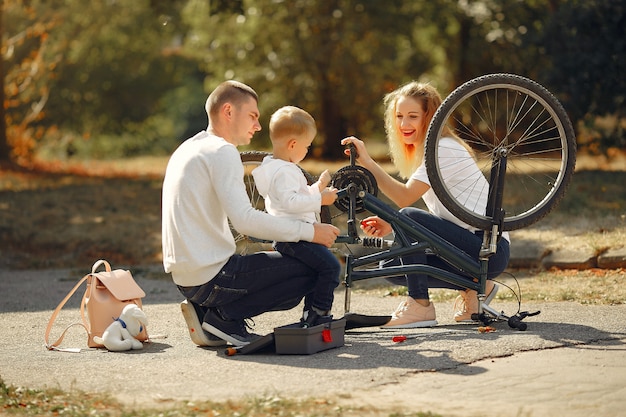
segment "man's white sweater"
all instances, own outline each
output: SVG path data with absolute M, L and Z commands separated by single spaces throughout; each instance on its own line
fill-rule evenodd
M 163 185 L 162 204 L 162 242 L 164 270 L 171 273 L 175 284 L 183 286 L 195 286 L 205 284 L 215 276 L 235 252 L 236 246 L 228 221 L 241 233 L 262 239 L 284 241 L 313 240 L 314 226 L 300 221 L 276 218 L 252 207 L 243 181 L 244 171 L 237 148 L 220 137 L 202 131 L 182 144 L 172 155 L 168 164 Z

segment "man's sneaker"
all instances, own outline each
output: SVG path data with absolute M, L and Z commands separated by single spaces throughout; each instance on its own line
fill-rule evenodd
M 435 308 L 432 302 L 427 306 L 423 306 L 415 301 L 412 297 L 407 297 L 407 299 L 401 303 L 393 314 L 390 321 L 381 327 L 384 328 L 395 329 L 406 328 L 414 328 L 431 327 L 437 325 Z
M 192 342 L 199 346 L 205 346 L 216 347 L 225 345 L 226 341 L 203 330 L 200 318 L 204 317 L 204 309 L 200 306 L 188 300 L 184 300 L 180 305 L 183 316 L 187 325 Z
M 455 313 L 454 317 L 455 321 L 460 323 L 467 322 L 474 322 L 472 315 L 478 313 L 478 295 L 477 291 L 471 290 L 462 290 L 455 301 Z M 483 304 L 488 306 L 498 292 L 499 286 L 491 280 L 486 280 L 486 297 Z
M 332 322 L 334 316 L 330 315 L 321 315 L 314 310 L 311 309 L 304 312 L 303 316 L 300 320 L 300 328 L 306 328 L 313 327 L 322 324 Z
M 226 320 L 222 319 L 215 309 L 209 308 L 203 319 L 202 328 L 203 329 L 235 346 L 244 346 L 259 338 L 261 336 L 248 332 L 245 320 Z

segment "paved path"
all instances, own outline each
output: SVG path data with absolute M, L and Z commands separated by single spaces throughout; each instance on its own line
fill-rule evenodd
M 497 323 L 495 333 L 478 333 L 477 326 L 453 324 L 452 304 L 437 304 L 439 326 L 431 329 L 407 330 L 356 329 L 345 333 L 345 346 L 312 355 L 284 355 L 266 354 L 226 357 L 221 349 L 199 348 L 190 343 L 178 304 L 180 298 L 169 281 L 136 279 L 146 292 L 144 308 L 151 322 L 149 328 L 151 335 L 165 337 L 155 339 L 141 351 L 115 353 L 94 349 L 75 354 L 47 351 L 43 346 L 43 335 L 51 311 L 80 277 L 70 271 L 54 271 L 0 271 L 0 376 L 5 383 L 33 388 L 54 387 L 111 393 L 127 404 L 154 407 L 168 406 L 180 401 L 220 400 L 279 394 L 285 397 L 329 398 L 345 406 L 367 406 L 375 410 L 412 412 L 429 411 L 446 416 L 619 416 L 626 407 L 626 306 L 585 306 L 574 303 L 522 304 L 523 311 L 541 310 L 541 314 L 527 319 L 528 329 L 525 333 L 510 329 L 505 323 Z M 387 314 L 395 308 L 399 299 L 355 292 L 352 298 L 353 312 L 369 314 Z M 256 319 L 256 332 L 265 332 L 298 319 L 299 310 L 264 315 Z M 78 296 L 59 319 L 58 330 L 77 319 Z M 86 347 L 85 335 L 76 327 L 66 339 L 66 346 Z M 338 291 L 336 315 L 341 315 L 343 291 Z M 515 305 L 499 303 L 495 307 L 513 313 Z M 404 343 L 394 343 L 391 337 L 402 334 L 408 337 Z

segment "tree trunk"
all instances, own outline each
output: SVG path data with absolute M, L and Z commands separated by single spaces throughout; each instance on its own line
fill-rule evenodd
M 455 78 L 455 84 L 451 87 L 455 88 L 459 86 L 470 79 L 471 68 L 470 67 L 470 58 L 468 54 L 477 53 L 470 48 L 472 35 L 471 30 L 473 23 L 471 19 L 464 15 L 459 15 L 459 20 L 460 28 L 458 38 L 459 42 L 458 65 Z
M 322 105 L 321 111 L 322 113 L 322 121 L 324 141 L 322 148 L 321 158 L 328 160 L 339 160 L 344 158 L 343 149 L 340 143 L 341 139 L 347 136 L 346 122 L 339 111 L 339 106 L 333 95 L 327 88 L 323 88 L 321 99 Z
M 10 148 L 8 144 L 5 111 L 5 101 L 4 80 L 5 76 L 4 61 L 4 57 L 0 53 L 0 162 L 10 161 Z M 0 39 L 2 39 L 3 29 L 2 23 L 3 21 L 3 15 L 4 1 L 0 0 Z

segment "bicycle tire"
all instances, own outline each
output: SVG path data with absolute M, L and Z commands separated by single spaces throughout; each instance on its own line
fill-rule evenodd
M 534 81 L 514 74 L 489 74 L 470 80 L 453 91 L 442 103 L 435 113 L 428 129 L 425 148 L 425 163 L 431 187 L 443 205 L 455 216 L 471 226 L 484 230 L 490 230 L 495 220 L 477 206 L 473 206 L 466 200 L 457 184 L 447 184 L 444 177 L 444 171 L 453 169 L 440 154 L 446 126 L 473 151 L 472 158 L 482 172 L 488 183 L 492 166 L 498 152 L 507 154 L 502 207 L 504 214 L 501 224 L 501 231 L 516 230 L 533 224 L 548 214 L 562 199 L 574 172 L 576 157 L 576 146 L 574 130 L 563 106 L 547 89 Z M 488 193 L 488 188 L 471 192 Z M 458 170 L 465 165 L 457 162 Z
M 260 165 L 265 157 L 272 154 L 264 151 L 246 151 L 240 153 L 241 160 L 244 167 L 244 183 L 250 200 L 253 207 L 261 211 L 265 211 L 264 199 L 259 193 L 256 187 L 252 174 L 252 170 Z M 270 242 L 263 241 L 240 233 L 230 225 L 231 231 L 235 239 L 238 253 L 242 254 L 251 253 L 262 250 L 267 250 L 271 248 Z M 322 206 L 320 217 L 322 222 L 326 223 L 330 223 L 330 212 L 327 206 Z M 318 179 L 305 170 L 300 168 L 305 176 L 309 185 L 314 183 Z

